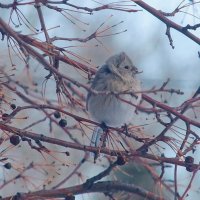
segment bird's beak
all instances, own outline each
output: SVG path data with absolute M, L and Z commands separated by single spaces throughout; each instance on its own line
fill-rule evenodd
M 143 71 L 137 71 L 136 74 L 144 73 L 143 72 Z
M 144 72 L 143 71 L 139 71 L 137 67 L 135 67 L 134 70 L 135 74 L 139 74 Z

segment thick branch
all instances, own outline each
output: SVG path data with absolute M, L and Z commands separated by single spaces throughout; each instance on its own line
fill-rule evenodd
M 115 181 L 104 181 L 102 182 L 98 182 L 93 185 L 89 190 L 85 188 L 84 184 L 78 185 L 76 185 L 72 187 L 54 190 L 43 190 L 35 192 L 23 194 L 20 195 L 20 199 L 23 200 L 32 200 L 40 197 L 41 198 L 49 198 L 47 199 L 54 198 L 62 198 L 66 197 L 70 195 L 75 195 L 87 193 L 104 192 L 117 192 L 122 191 L 136 194 L 149 200 L 164 200 L 164 198 L 156 195 L 152 192 L 150 192 L 140 187 L 133 184 L 126 184 Z M 13 198 L 14 197 L 7 197 L 2 199 L 3 200 L 9 200 Z
M 138 5 L 145 9 L 145 10 L 149 12 L 157 18 L 167 25 L 167 27 L 170 27 L 180 32 L 195 42 L 200 45 L 200 38 L 197 37 L 186 29 L 186 28 L 181 26 L 170 20 L 166 17 L 158 10 L 157 10 L 154 8 L 148 5 L 148 4 L 141 0 L 131 0 L 134 2 Z
M 46 142 L 52 144 L 70 148 L 83 151 L 87 151 L 92 152 L 94 153 L 99 152 L 99 148 L 97 147 L 88 146 L 75 143 L 69 142 L 55 138 L 49 137 L 42 134 L 38 134 L 30 131 L 28 131 L 10 126 L 3 123 L 0 123 L 0 129 L 8 132 L 13 133 L 22 137 L 26 137 L 30 138 L 34 140 L 38 140 L 42 142 Z M 123 156 L 128 157 L 140 157 L 160 162 L 172 164 L 176 164 L 180 166 L 185 166 L 185 162 L 180 160 L 176 158 L 168 158 L 155 155 L 148 154 L 144 154 L 139 151 L 138 150 L 129 152 L 117 150 L 113 150 L 106 148 L 102 148 L 100 152 L 111 156 L 125 155 Z M 194 169 L 195 169 L 199 168 L 199 164 L 193 164 Z

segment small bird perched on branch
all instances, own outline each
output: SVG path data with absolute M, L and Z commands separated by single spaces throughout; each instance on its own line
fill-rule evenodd
M 134 65 L 129 57 L 123 52 L 121 53 L 110 57 L 105 63 L 97 72 L 90 88 L 98 93 L 96 94 L 91 91 L 88 93 L 87 100 L 87 108 L 91 115 L 94 120 L 102 124 L 102 126 L 95 128 L 91 141 L 91 145 L 96 147 L 104 145 L 105 140 L 101 138 L 103 137 L 105 131 L 103 129 L 107 126 L 116 127 L 120 127 L 131 122 L 134 114 L 135 107 L 127 102 L 130 102 L 137 105 L 141 98 L 141 94 L 137 94 L 133 95 L 135 91 L 140 91 L 140 81 L 136 79 L 136 74 L 140 73 Z

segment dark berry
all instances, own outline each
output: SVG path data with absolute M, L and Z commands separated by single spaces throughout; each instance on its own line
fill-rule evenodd
M 12 166 L 11 163 L 7 163 L 3 165 L 5 166 L 4 167 L 7 169 L 11 169 Z
M 161 153 L 161 157 L 165 157 L 165 154 L 163 153 Z
M 60 118 L 61 116 L 60 112 L 56 111 L 54 114 L 55 119 L 56 118 Z
M 16 105 L 15 104 L 11 104 L 10 106 L 13 110 L 16 109 Z
M 187 164 L 186 169 L 188 172 L 193 172 L 194 171 L 196 167 L 192 165 L 188 165 Z
M 65 196 L 65 200 L 75 200 L 75 196 L 71 195 L 70 195 L 66 197 Z
M 194 158 L 192 156 L 189 156 L 185 157 L 185 163 L 188 164 L 193 164 L 194 162 Z
M 116 163 L 118 165 L 124 165 L 126 162 L 125 158 L 122 156 L 120 154 L 117 158 Z
M 70 156 L 70 153 L 67 151 L 65 152 L 66 156 Z
M 20 143 L 20 139 L 19 136 L 16 135 L 12 135 L 10 138 L 10 143 L 13 145 L 18 145 Z
M 18 193 L 12 197 L 12 200 L 20 200 L 21 199 L 21 195 L 18 191 Z
M 61 127 L 65 127 L 67 125 L 67 121 L 65 119 L 61 119 L 59 122 L 59 124 Z
M 4 120 L 4 121 L 8 119 L 9 115 L 10 114 L 5 113 L 3 114 L 2 115 L 2 120 Z
M 144 155 L 148 152 L 148 147 L 145 147 L 141 150 L 141 154 Z

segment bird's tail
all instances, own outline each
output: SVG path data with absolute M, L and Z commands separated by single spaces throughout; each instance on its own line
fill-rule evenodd
M 94 157 L 94 161 L 96 161 L 96 160 L 99 156 L 100 150 L 101 148 L 106 146 L 106 132 L 100 127 L 95 127 L 94 131 L 93 132 L 90 145 L 94 147 L 99 147 L 99 152 L 93 153 L 90 154 Z

